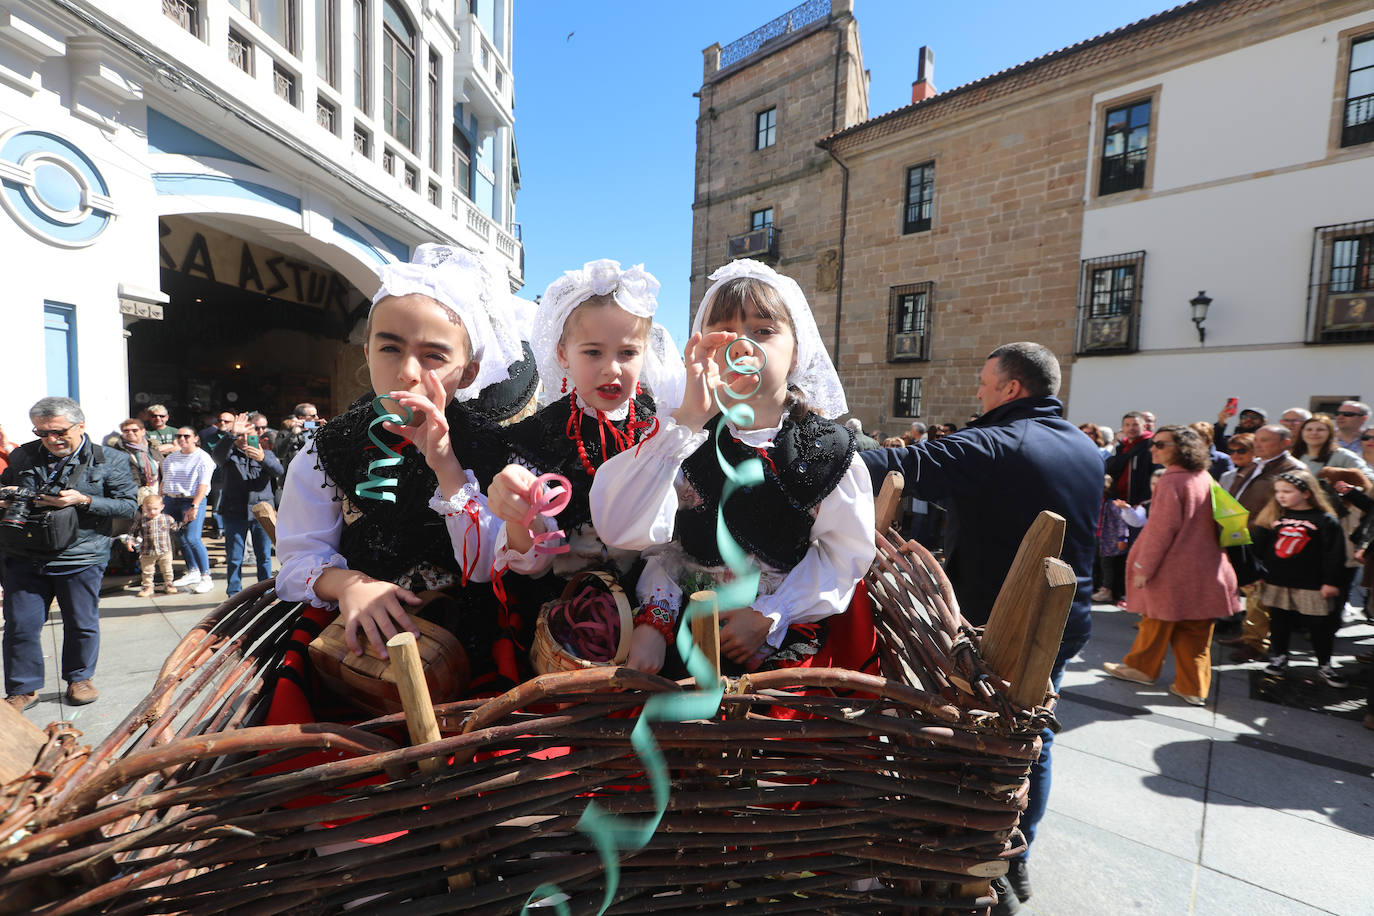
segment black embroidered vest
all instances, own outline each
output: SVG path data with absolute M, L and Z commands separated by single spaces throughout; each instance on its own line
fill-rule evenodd
M 459 564 L 442 516 L 427 506 L 436 491 L 437 479 L 420 452 L 411 445 L 397 450 L 403 458 L 401 465 L 379 469 L 378 475 L 398 479 L 394 502 L 357 497 L 354 486 L 368 478 L 368 463 L 385 456 L 368 437 L 369 424 L 377 417 L 371 406 L 373 396 L 369 393 L 358 400 L 343 414 L 330 420 L 318 430 L 311 445 L 317 467 L 325 473 L 325 486 L 338 488 L 332 499 L 345 501 L 345 522 L 338 550 L 351 567 L 380 580 L 395 581 L 422 562 L 457 575 Z M 454 452 L 465 469 L 473 471 L 484 491 L 492 476 L 504 466 L 508 448 L 498 427 L 454 401 L 446 409 Z M 394 444 L 398 438 L 378 427 L 382 440 Z
M 574 442 L 567 436 L 567 426 L 572 407 L 570 398 L 565 397 L 546 406 L 533 415 L 505 429 L 512 453 L 538 473 L 558 473 L 569 479 L 573 492 L 569 504 L 556 518 L 557 526 L 568 532 L 590 521 L 589 496 L 592 479 L 582 464 Z M 581 433 L 588 460 L 595 469 L 620 451 L 610 441 L 606 443 L 610 454 L 603 455 L 598 420 L 579 409 L 581 415 Z M 653 427 L 655 406 L 653 399 L 645 394 L 635 397 L 636 423 L 647 422 Z M 612 423 L 619 431 L 625 432 L 629 420 L 628 416 Z M 642 441 L 645 432 L 638 432 L 636 441 Z
M 773 462 L 763 461 L 765 480 L 760 484 L 735 491 L 725 505 L 724 515 L 727 528 L 740 546 L 774 568 L 788 570 L 799 564 L 809 548 L 813 517 L 810 511 L 834 490 L 851 465 L 857 441 L 849 430 L 809 412 L 799 423 L 785 420 L 768 455 Z M 675 523 L 676 534 L 687 553 L 706 567 L 723 564 L 716 538 L 717 510 L 726 479 L 716 454 L 716 430 L 723 421 L 719 414 L 706 424 L 709 439 L 682 463 L 684 478 L 701 498 L 701 504 L 678 510 Z M 760 455 L 756 450 L 736 440 L 727 430 L 721 435 L 721 452 L 732 467 Z

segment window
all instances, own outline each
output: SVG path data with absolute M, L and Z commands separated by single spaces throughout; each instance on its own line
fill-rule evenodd
M 1106 111 L 1104 136 L 1100 166 L 1098 195 L 1103 195 L 1145 187 L 1151 117 L 1153 99 L 1146 99 Z
M 933 203 L 934 161 L 912 167 L 907 170 L 907 181 L 903 227 L 904 234 L 931 230 Z
M 415 47 L 415 32 L 400 12 L 390 0 L 383 3 L 383 123 L 386 130 L 408 148 L 413 148 L 413 127 Z
M 44 302 L 44 326 L 46 381 L 46 395 L 79 399 L 75 306 L 52 302 Z
M 329 85 L 338 88 L 337 49 L 338 35 L 338 0 L 315 0 L 315 51 L 317 75 Z
M 391 175 L 395 175 L 395 168 L 396 154 L 391 148 L 384 148 L 382 156 L 382 167 L 387 174 Z
M 922 377 L 902 377 L 894 380 L 894 389 L 892 413 L 894 417 L 911 418 L 919 417 L 921 413 L 922 385 Z
M 751 231 L 763 229 L 773 225 L 773 208 L 769 207 L 751 213 Z
M 292 53 L 296 53 L 296 0 L 229 0 L 231 6 L 235 7 L 259 26 L 279 44 Z
M 162 0 L 162 7 L 164 14 L 194 36 L 199 37 L 199 23 L 198 4 L 197 0 Z
M 1350 62 L 1346 92 L 1341 140 L 1342 147 L 1365 143 L 1374 140 L 1374 36 L 1368 36 L 1351 42 Z
M 278 97 L 292 105 L 296 105 L 296 89 L 297 83 L 295 75 L 280 65 L 274 62 L 273 68 L 274 84 L 274 91 Z
M 430 182 L 427 189 L 427 199 L 430 204 L 436 207 L 440 207 L 442 198 L 440 186 L 436 183 Z
M 455 126 L 453 133 L 454 182 L 457 189 L 465 198 L 471 199 L 472 195 L 471 180 L 471 144 L 467 137 Z
M 933 283 L 925 282 L 894 287 L 890 289 L 889 310 L 888 361 L 924 360 L 929 358 L 929 322 Z
M 228 35 L 228 59 L 236 67 L 251 75 L 254 69 L 253 62 L 253 46 L 249 40 L 231 29 Z
M 363 127 L 355 124 L 353 135 L 353 146 L 355 151 L 365 157 L 370 158 L 371 140 L 370 133 Z
M 337 107 L 322 96 L 317 96 L 317 123 L 332 134 L 337 134 L 336 126 L 337 122 Z
M 1312 274 L 1315 279 L 1309 297 L 1309 341 L 1323 343 L 1374 341 L 1374 219 L 1361 222 L 1322 227 L 1315 231 Z
M 1133 352 L 1138 349 L 1138 330 L 1145 251 L 1089 259 L 1082 262 L 1080 286 L 1077 353 L 1081 354 Z
M 442 115 L 440 97 L 441 73 L 441 61 L 439 55 L 431 51 L 428 59 L 429 63 L 427 77 L 429 120 L 429 164 L 432 171 L 439 172 L 441 165 L 441 131 Z
M 776 141 L 776 106 L 756 114 L 756 133 L 755 150 L 761 150 L 773 146 Z
M 354 100 L 358 108 L 369 114 L 371 114 L 369 38 L 367 0 L 353 0 Z

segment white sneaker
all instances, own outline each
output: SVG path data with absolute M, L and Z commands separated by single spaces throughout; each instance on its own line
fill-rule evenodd
M 208 575 L 198 577 L 197 581 L 192 585 L 190 590 L 194 593 L 201 594 L 211 591 L 214 587 L 214 583 L 210 577 Z
M 199 570 L 190 570 L 183 575 L 172 582 L 173 586 L 180 588 L 180 587 L 191 586 L 197 583 L 202 579 Z

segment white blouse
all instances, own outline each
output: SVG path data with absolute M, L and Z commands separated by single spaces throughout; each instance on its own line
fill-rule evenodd
M 856 587 L 877 554 L 874 539 L 875 514 L 870 473 L 856 453 L 840 482 L 812 511 L 811 545 L 801 562 L 790 570 L 774 570 L 755 557 L 763 571 L 779 573 L 781 580 L 771 594 L 758 596 L 752 607 L 772 622 L 767 642 L 777 647 L 789 625 L 816 621 L 846 611 Z M 643 550 L 672 541 L 680 494 L 688 489 L 681 475 L 681 463 L 708 439 L 705 430 L 694 432 L 663 417 L 659 433 L 635 449 L 613 456 L 598 469 L 590 494 L 591 511 L 597 531 L 605 543 L 622 549 Z M 729 431 L 747 446 L 770 449 L 782 424 L 769 428 L 743 431 L 728 422 Z
M 347 561 L 338 551 L 344 524 L 344 503 L 335 498 L 339 493 L 336 487 L 326 485 L 323 471 L 316 467 L 313 445 L 289 465 L 277 522 L 277 550 L 282 566 L 276 577 L 276 589 L 280 597 L 289 601 L 308 601 L 315 606 L 334 607 L 336 603 L 319 598 L 314 592 L 314 584 L 323 570 L 329 568 L 348 569 Z M 500 520 L 490 513 L 473 473 L 465 469 L 467 482 L 451 499 L 445 500 L 439 492 L 430 500 L 429 507 L 444 516 L 456 559 L 461 563 L 476 564 L 470 580 L 482 582 L 489 581 Z M 476 525 L 465 509 L 470 501 L 478 505 Z

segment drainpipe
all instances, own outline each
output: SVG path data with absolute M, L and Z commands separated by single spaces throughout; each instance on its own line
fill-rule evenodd
M 825 150 L 843 171 L 841 206 L 841 226 L 837 269 L 833 355 L 835 364 L 838 369 L 840 358 L 841 324 L 843 311 L 843 301 L 845 250 L 845 241 L 847 226 L 847 206 L 849 175 L 848 168 L 829 145 L 824 145 Z M 836 29 L 836 45 L 832 95 L 832 119 L 831 134 L 837 129 L 839 117 L 839 88 L 841 59 L 843 47 L 844 29 L 842 25 Z

